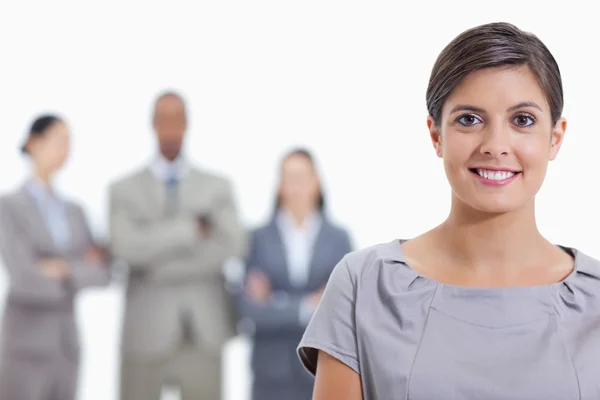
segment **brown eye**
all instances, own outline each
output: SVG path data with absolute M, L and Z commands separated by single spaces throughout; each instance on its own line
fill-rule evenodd
M 482 122 L 478 117 L 472 114 L 467 114 L 458 118 L 457 121 L 458 122 L 462 125 L 466 127 L 477 125 Z
M 528 127 L 534 124 L 535 123 L 535 119 L 531 116 L 525 114 L 521 114 L 516 116 L 513 121 L 517 126 L 522 127 Z

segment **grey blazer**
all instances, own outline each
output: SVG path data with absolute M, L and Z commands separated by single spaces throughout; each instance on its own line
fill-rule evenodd
M 147 356 L 172 354 L 180 343 L 182 334 L 180 316 L 182 306 L 187 308 L 191 314 L 194 331 L 202 346 L 217 351 L 235 332 L 234 304 L 226 288 L 222 270 L 224 262 L 230 257 L 241 257 L 245 248 L 245 237 L 239 223 L 231 187 L 227 180 L 192 168 L 180 184 L 180 213 L 173 217 L 166 217 L 164 212 L 166 191 L 164 184 L 155 178 L 150 169 L 146 168 L 113 184 L 110 190 L 110 230 L 112 255 L 126 263 L 129 268 L 123 329 L 122 350 L 124 356 Z M 206 239 L 199 235 L 196 220 L 197 215 L 208 215 L 213 227 L 212 235 Z
M 284 245 L 275 218 L 267 225 L 251 232 L 248 256 L 246 262 L 247 268 L 256 268 L 264 272 L 270 279 L 273 291 L 287 293 L 286 299 L 274 300 L 264 305 L 259 305 L 241 293 L 238 303 L 241 316 L 252 321 L 254 326 L 252 355 L 251 362 L 254 378 L 254 397 L 263 400 L 290 398 L 310 398 L 313 380 L 298 363 L 296 349 L 306 327 L 299 319 L 300 305 L 304 295 L 325 286 L 333 269 L 346 253 L 351 252 L 351 244 L 347 232 L 335 226 L 324 217 L 314 246 L 308 281 L 304 287 L 297 287 L 291 283 L 288 271 Z M 283 384 L 280 394 L 273 393 L 272 388 Z M 290 389 L 299 392 L 296 397 L 291 397 Z
M 2 330 L 2 347 L 5 354 L 17 354 L 54 355 L 61 353 L 77 361 L 79 354 L 79 345 L 74 310 L 74 298 L 78 291 L 89 286 L 100 286 L 109 283 L 109 271 L 107 265 L 100 263 L 89 263 L 85 261 L 85 254 L 94 244 L 82 207 L 72 203 L 67 203 L 66 210 L 71 239 L 70 244 L 66 250 L 62 250 L 57 247 L 49 231 L 45 226 L 43 216 L 34 201 L 24 187 L 17 192 L 0 198 L 0 250 L 9 279 L 9 285 L 3 317 Z M 62 283 L 41 274 L 38 263 L 41 258 L 62 258 L 68 262 L 70 267 L 70 276 L 66 282 Z

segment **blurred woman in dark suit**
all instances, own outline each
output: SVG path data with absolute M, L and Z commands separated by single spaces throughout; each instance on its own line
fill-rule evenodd
M 252 357 L 253 385 L 252 400 L 306 400 L 311 398 L 313 378 L 302 369 L 297 360 L 296 348 L 319 300 L 332 269 L 351 248 L 349 237 L 346 231 L 331 224 L 324 210 L 324 198 L 312 155 L 307 150 L 297 149 L 287 154 L 282 161 L 280 182 L 274 214 L 269 222 L 251 233 L 244 292 L 240 300 L 240 311 L 245 320 L 253 322 L 253 346 Z
M 109 274 L 104 254 L 94 243 L 82 207 L 66 200 L 52 189 L 52 177 L 64 165 L 69 153 L 69 128 L 58 116 L 46 115 L 38 118 L 32 125 L 22 151 L 30 157 L 33 166 L 31 176 L 17 192 L 0 197 L 0 251 L 9 279 L 9 287 L 3 316 L 0 367 L 0 400 L 74 400 L 77 386 L 79 355 L 78 337 L 74 309 L 74 298 L 78 291 L 89 286 L 108 284 Z

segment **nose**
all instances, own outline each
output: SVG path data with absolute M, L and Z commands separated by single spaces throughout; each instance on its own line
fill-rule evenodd
M 481 153 L 489 156 L 496 157 L 509 154 L 511 149 L 511 134 L 509 128 L 499 125 L 491 126 L 483 132 L 482 131 L 483 137 L 480 149 Z

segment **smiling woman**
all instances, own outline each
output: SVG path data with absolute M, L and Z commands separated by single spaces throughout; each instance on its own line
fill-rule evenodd
M 452 204 L 448 218 L 432 230 L 410 240 L 397 240 L 348 254 L 336 267 L 300 345 L 299 354 L 306 368 L 316 376 L 314 400 L 343 400 L 407 398 L 415 400 L 442 399 L 484 399 L 489 400 L 524 399 L 597 399 L 600 389 L 597 373 L 600 365 L 600 263 L 575 249 L 552 244 L 538 231 L 535 216 L 535 197 L 545 178 L 548 162 L 556 158 L 565 135 L 566 121 L 562 116 L 563 92 L 558 65 L 546 46 L 535 36 L 504 22 L 475 27 L 459 35 L 442 51 L 433 68 L 427 92 L 427 125 L 435 152 L 442 160 L 452 191 Z

